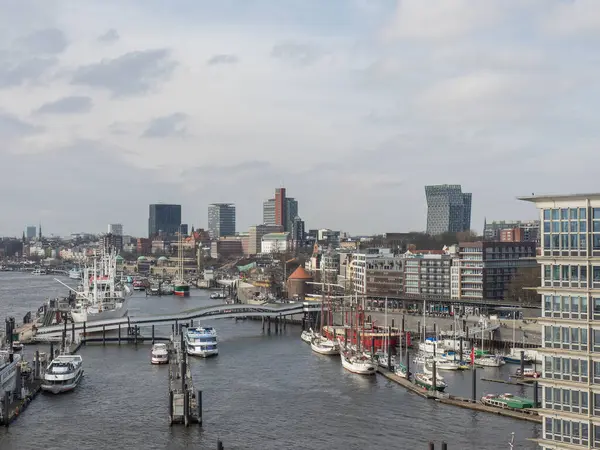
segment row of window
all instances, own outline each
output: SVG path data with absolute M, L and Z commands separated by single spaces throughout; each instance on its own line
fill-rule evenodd
M 590 437 L 589 434 L 589 424 L 575 421 L 550 418 L 546 417 L 544 423 L 543 431 L 545 439 L 583 445 L 588 445 Z M 600 443 L 600 426 L 594 426 L 593 441 L 595 445 Z
M 588 332 L 587 328 L 583 328 L 554 326 L 544 326 L 544 347 L 549 348 L 559 348 L 577 351 L 588 351 Z M 594 351 L 600 351 L 600 332 L 599 330 L 598 335 L 599 340 L 597 345 L 599 350 L 595 350 L 596 347 L 594 345 Z
M 567 233 L 559 234 L 558 232 L 553 234 L 545 233 L 543 237 L 543 246 L 544 250 L 576 250 L 587 251 L 587 234 L 582 233 L 578 234 L 574 233 L 566 234 Z M 596 250 L 600 249 L 600 233 L 594 233 L 591 237 L 591 242 L 593 250 Z
M 588 392 L 557 388 L 545 387 L 544 390 L 544 408 L 583 414 L 588 414 L 589 409 Z M 594 415 L 600 415 L 600 394 L 594 394 Z
M 544 317 L 549 317 L 569 319 L 580 319 L 587 320 L 588 316 L 588 301 L 586 296 L 556 296 L 544 295 L 543 314 Z M 600 320 L 600 299 L 594 298 L 592 301 L 594 318 Z M 595 317 L 597 313 L 599 317 Z
M 543 229 L 544 233 L 585 233 L 587 232 L 587 221 L 561 221 L 563 222 L 555 221 L 552 222 L 544 222 Z M 600 232 L 600 221 L 596 221 L 598 222 L 593 222 L 592 231 Z
M 544 378 L 562 379 L 563 380 L 581 382 L 587 383 L 589 375 L 588 370 L 588 361 L 580 359 L 563 357 L 545 356 L 544 359 Z M 597 376 L 600 382 L 600 363 L 593 363 L 593 380 Z
M 587 208 L 563 208 L 559 209 L 556 208 L 552 209 L 543 209 L 543 215 L 544 221 L 551 220 L 568 220 L 587 219 Z M 592 208 L 591 215 L 592 219 L 596 220 L 600 220 L 600 208 Z

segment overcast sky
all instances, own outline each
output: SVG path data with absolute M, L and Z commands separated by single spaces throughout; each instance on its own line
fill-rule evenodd
M 25 225 L 42 222 L 45 233 L 63 234 L 79 231 L 104 232 L 107 223 L 122 222 L 126 234 L 146 235 L 149 202 L 182 203 L 184 222 L 205 228 L 209 202 L 235 202 L 239 231 L 262 220 L 262 203 L 282 184 L 299 202 L 299 211 L 308 228 L 327 227 L 357 233 L 422 230 L 426 221 L 425 184 L 462 184 L 464 191 L 473 193 L 472 227 L 479 230 L 485 219 L 535 218 L 533 206 L 514 199 L 519 195 L 599 191 L 598 101 L 600 97 L 600 2 L 596 0 L 235 0 L 143 0 L 135 1 L 5 0 L 0 17 L 0 235 L 20 235 Z

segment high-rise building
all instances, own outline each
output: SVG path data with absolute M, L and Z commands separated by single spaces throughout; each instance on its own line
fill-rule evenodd
M 541 254 L 537 257 L 541 267 L 541 286 L 537 289 L 542 298 L 542 318 L 537 321 L 542 327 L 542 348 L 538 350 L 543 355 L 542 376 L 539 382 L 542 388 L 542 403 L 539 412 L 543 420 L 542 435 L 538 441 L 542 449 L 577 449 L 600 448 L 600 331 L 600 212 L 600 193 L 592 194 L 524 197 L 520 200 L 533 202 L 540 211 L 542 235 Z
M 425 186 L 425 190 L 428 208 L 427 217 L 427 233 L 431 235 L 437 235 L 449 232 L 457 233 L 470 230 L 472 195 L 471 193 L 462 193 L 461 185 L 434 185 L 432 186 Z
M 252 226 L 249 228 L 248 247 L 248 254 L 252 255 L 261 253 L 262 243 L 262 238 L 265 234 L 283 232 L 283 227 L 279 225 L 269 225 L 263 224 L 261 225 Z
M 123 236 L 123 228 L 122 224 L 108 224 L 107 231 L 110 235 L 111 234 L 118 236 Z
M 208 229 L 211 239 L 217 239 L 221 237 L 234 236 L 236 229 L 236 224 L 235 205 L 228 203 L 215 203 L 208 206 Z
M 298 201 L 293 198 L 287 197 L 286 196 L 285 188 L 277 188 L 275 194 L 275 198 L 266 200 L 263 204 L 263 224 L 270 225 L 282 225 L 285 232 L 292 232 L 294 220 L 298 215 Z
M 303 220 L 298 216 L 296 216 L 293 221 L 291 229 L 292 238 L 293 244 L 295 248 L 303 247 L 305 242 L 305 225 Z
M 113 248 L 119 251 L 123 250 L 123 237 L 124 236 L 110 233 L 105 234 L 107 235 L 102 236 L 102 244 L 104 248 L 108 250 Z
M 27 240 L 33 240 L 36 236 L 36 234 L 37 230 L 35 226 L 27 226 L 26 231 L 26 236 Z
M 154 237 L 161 233 L 168 235 L 174 235 L 179 232 L 181 221 L 181 205 L 171 204 L 151 204 L 149 207 L 149 223 L 148 234 L 150 238 Z

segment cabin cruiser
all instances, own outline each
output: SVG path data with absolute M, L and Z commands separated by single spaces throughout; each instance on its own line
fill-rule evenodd
M 184 338 L 187 354 L 194 356 L 208 357 L 218 355 L 217 340 L 217 335 L 216 330 L 212 327 L 189 327 L 186 331 Z
M 151 364 L 167 364 L 169 361 L 169 354 L 168 349 L 166 344 L 162 343 L 157 343 L 153 345 L 151 352 Z
M 53 359 L 45 372 L 41 387 L 42 390 L 56 394 L 66 392 L 75 389 L 83 375 L 82 358 L 80 355 L 60 355 Z

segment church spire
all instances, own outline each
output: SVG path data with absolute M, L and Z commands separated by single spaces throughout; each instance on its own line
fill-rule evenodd
M 43 240 L 42 239 L 42 230 L 41 221 L 39 222 L 38 237 L 39 241 Z

